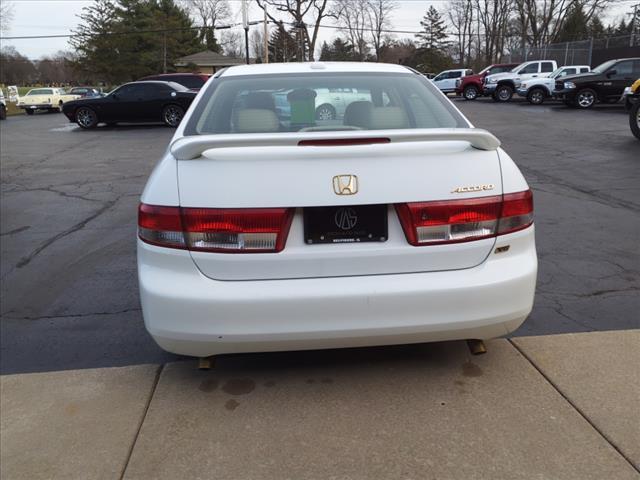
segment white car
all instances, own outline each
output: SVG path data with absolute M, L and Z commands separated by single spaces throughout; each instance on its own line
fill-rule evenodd
M 511 71 L 487 76 L 484 80 L 484 94 L 491 95 L 494 101 L 502 102 L 506 102 L 510 101 L 516 89 L 516 85 L 524 81 L 535 78 L 547 77 L 557 69 L 557 63 L 552 60 L 533 60 L 521 64 L 512 69 Z
M 515 330 L 529 314 L 533 304 L 537 267 L 531 190 L 517 167 L 491 133 L 474 127 L 426 78 L 399 65 L 339 62 L 335 63 L 299 63 L 235 66 L 218 73 L 201 89 L 147 183 L 139 205 L 137 256 L 141 303 L 146 328 L 163 350 L 202 358 L 227 353 L 365 346 L 499 337 Z M 350 103 L 341 119 L 316 120 L 314 91 L 325 88 L 368 90 L 369 99 Z M 279 118 L 273 96 L 284 89 L 291 92 L 290 119 Z
M 518 95 L 527 98 L 530 104 L 538 105 L 542 104 L 546 99 L 552 97 L 556 80 L 568 75 L 580 74 L 590 72 L 590 67 L 587 65 L 572 65 L 560 67 L 553 72 L 547 77 L 539 77 L 521 81 L 516 81 L 515 86 Z
M 7 109 L 4 94 L 0 88 L 0 120 L 5 120 L 7 115 Z
M 454 69 L 452 70 L 447 70 L 440 73 L 432 79 L 433 83 L 444 93 L 450 93 L 455 92 L 456 86 L 456 81 L 461 78 L 468 75 L 472 75 L 473 71 L 469 69 Z

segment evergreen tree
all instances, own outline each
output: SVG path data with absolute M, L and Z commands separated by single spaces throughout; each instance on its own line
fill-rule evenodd
M 114 84 L 165 71 L 174 71 L 173 62 L 179 57 L 194 53 L 202 48 L 198 38 L 198 34 L 187 12 L 176 4 L 175 0 L 97 0 L 94 4 L 85 8 L 80 16 L 82 21 L 70 43 L 76 50 L 78 57 L 74 65 L 85 74 L 87 78 Z
M 348 42 L 338 37 L 334 40 L 330 46 L 325 41 L 323 44 L 320 59 L 322 61 L 357 61 L 359 56 L 352 45 Z
M 594 16 L 587 27 L 588 33 L 590 37 L 599 38 L 606 36 L 606 28 L 598 16 Z
M 268 43 L 269 55 L 269 61 L 273 63 L 278 62 L 295 62 L 297 58 L 298 48 L 295 38 L 289 31 L 288 33 L 281 22 L 276 29 L 272 33 Z
M 571 8 L 570 12 L 568 13 L 564 23 L 557 36 L 557 41 L 561 42 L 565 42 L 585 39 L 589 37 L 589 33 L 588 24 L 582 3 L 576 1 Z
M 419 42 L 419 47 L 426 49 L 441 50 L 448 46 L 445 22 L 436 9 L 432 6 L 430 6 L 420 23 L 423 31 L 415 35 Z

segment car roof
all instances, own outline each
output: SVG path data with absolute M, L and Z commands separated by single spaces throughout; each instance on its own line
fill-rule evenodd
M 195 76 L 199 77 L 204 76 L 211 76 L 211 74 L 205 73 L 194 73 L 186 72 L 182 73 L 178 72 L 173 72 L 175 73 L 167 73 L 151 75 L 142 78 L 138 81 L 143 81 L 146 79 L 150 79 L 166 77 L 185 76 Z
M 219 77 L 225 77 L 251 75 L 310 73 L 362 73 L 366 72 L 375 73 L 413 73 L 402 65 L 368 62 L 293 62 L 291 63 L 276 63 L 232 66 L 220 73 Z

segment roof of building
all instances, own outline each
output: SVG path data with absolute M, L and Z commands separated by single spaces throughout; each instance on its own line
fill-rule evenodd
M 290 63 L 277 63 L 246 65 L 243 64 L 235 66 L 224 71 L 221 75 L 225 77 L 230 76 L 274 74 L 290 73 L 331 72 L 350 72 L 403 73 L 409 73 L 412 71 L 402 65 L 368 62 L 294 62 Z
M 244 63 L 244 59 L 230 57 L 208 50 L 185 56 L 177 59 L 175 63 L 176 66 L 186 66 L 191 63 L 198 66 L 211 67 L 220 67 L 236 65 Z

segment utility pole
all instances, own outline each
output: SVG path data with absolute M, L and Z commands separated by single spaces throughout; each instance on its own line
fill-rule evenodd
M 268 32 L 268 24 L 266 8 L 266 4 L 265 3 L 264 10 L 264 34 L 263 32 L 264 40 L 264 63 L 269 63 L 269 56 L 268 43 L 269 39 Z
M 246 64 L 250 64 L 249 51 L 249 33 L 248 10 L 248 0 L 242 0 L 242 5 L 241 3 L 242 11 L 243 25 L 245 33 L 245 46 L 246 60 Z

